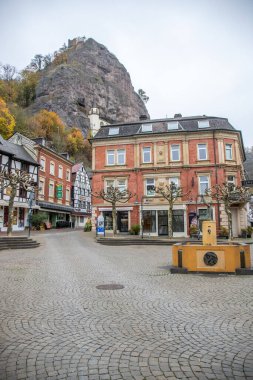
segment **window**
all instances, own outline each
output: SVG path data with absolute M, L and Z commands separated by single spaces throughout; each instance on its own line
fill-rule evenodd
M 124 165 L 125 163 L 125 149 L 120 149 L 118 150 L 117 151 L 117 164 L 120 165 Z
M 115 154 L 114 150 L 108 150 L 107 153 L 107 165 L 114 165 L 115 163 Z
M 124 179 L 119 179 L 117 182 L 116 186 L 118 187 L 119 191 L 124 192 L 126 189 L 126 180 Z
M 66 174 L 66 180 L 69 181 L 70 181 L 70 171 L 71 170 L 67 169 Z
M 202 121 L 198 121 L 198 128 L 206 128 L 210 127 L 209 121 L 207 120 L 200 120 Z
M 58 173 L 58 177 L 61 178 L 63 178 L 63 168 L 60 164 L 59 166 Z
M 114 187 L 114 180 L 106 180 L 106 192 L 108 192 L 108 190 L 110 187 Z
M 150 211 L 144 210 L 142 214 L 143 224 L 143 232 L 147 233 L 151 233 L 156 232 L 156 211 Z
M 39 182 L 39 195 L 44 195 L 44 186 L 45 184 L 44 179 L 40 179 Z
M 202 232 L 202 229 L 203 221 L 208 220 L 213 220 L 213 210 L 211 206 L 209 211 L 207 208 L 203 209 L 198 209 L 199 221 L 199 228 Z
M 228 175 L 227 179 L 227 183 L 235 184 L 235 176 L 231 175 Z
M 149 147 L 144 147 L 143 150 L 143 163 L 150 163 L 151 161 L 151 148 Z
M 226 160 L 232 160 L 232 144 L 225 144 L 225 152 Z
M 153 179 L 146 179 L 146 190 L 145 192 L 147 196 L 154 196 L 155 194 L 155 180 Z
M 50 162 L 50 174 L 53 175 L 55 174 L 55 164 L 52 162 Z
M 142 127 L 142 132 L 152 132 L 152 124 L 143 124 Z
M 70 189 L 68 188 L 66 188 L 66 201 L 69 202 L 70 200 Z
M 172 228 L 173 232 L 184 232 L 184 210 L 173 210 L 172 213 Z
M 179 161 L 180 159 L 180 147 L 181 146 L 175 144 L 171 145 L 171 160 L 174 161 Z
M 50 182 L 49 185 L 49 197 L 52 197 L 50 198 L 54 197 L 54 183 Z
M 110 128 L 109 131 L 109 135 L 118 135 L 119 133 L 119 128 L 117 127 L 112 127 L 114 128 Z
M 168 130 L 172 130 L 179 129 L 179 122 L 177 121 L 171 121 L 173 122 L 168 122 L 167 125 Z
M 45 171 L 45 162 L 46 164 L 45 158 L 41 157 L 40 162 L 40 170 Z
M 174 183 L 177 188 L 179 185 L 179 178 L 177 177 L 170 177 L 169 180 L 169 184 Z
M 198 144 L 198 159 L 201 160 L 206 160 L 207 158 L 207 149 L 206 144 Z
M 207 176 L 199 176 L 199 193 L 200 195 L 204 195 L 206 194 L 205 192 L 209 187 L 209 177 Z

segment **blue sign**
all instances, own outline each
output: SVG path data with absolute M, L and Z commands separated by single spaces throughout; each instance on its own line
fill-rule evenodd
M 97 234 L 100 235 L 104 235 L 105 233 L 104 222 L 104 218 L 101 214 L 98 218 L 97 223 Z

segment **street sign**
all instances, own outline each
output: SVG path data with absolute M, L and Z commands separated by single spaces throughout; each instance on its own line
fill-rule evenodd
M 242 180 L 242 186 L 253 187 L 253 180 Z

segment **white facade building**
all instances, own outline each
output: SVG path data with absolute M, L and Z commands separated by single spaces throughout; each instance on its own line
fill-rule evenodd
M 77 227 L 84 227 L 87 220 L 91 218 L 91 189 L 89 176 L 82 163 L 77 163 L 72 168 L 72 204 L 74 211 L 72 214 L 72 223 Z

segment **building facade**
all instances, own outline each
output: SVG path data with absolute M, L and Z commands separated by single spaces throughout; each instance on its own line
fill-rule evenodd
M 71 172 L 73 163 L 62 155 L 47 147 L 45 139 L 41 138 L 32 140 L 16 132 L 9 140 L 15 144 L 21 146 L 34 157 L 39 165 L 38 180 L 38 185 L 39 189 L 37 202 L 40 210 L 46 214 L 51 227 L 56 227 L 58 221 L 67 221 L 71 226 L 71 214 L 73 210 L 71 203 Z
M 168 202 L 155 192 L 155 188 L 172 182 L 176 185 L 182 187 L 187 196 L 177 199 L 173 208 L 173 236 L 189 236 L 189 226 L 197 220 L 201 229 L 203 220 L 207 219 L 210 213 L 212 219 L 216 220 L 218 229 L 227 226 L 227 217 L 222 203 L 209 199 L 205 195 L 205 190 L 217 184 L 230 183 L 240 185 L 243 178 L 243 163 L 245 156 L 241 132 L 235 129 L 226 118 L 201 116 L 197 117 L 184 117 L 179 115 L 170 119 L 150 120 L 102 126 L 92 140 L 92 151 L 93 173 L 92 188 L 95 193 L 112 186 L 131 191 L 135 196 L 126 203 L 117 207 L 117 227 L 119 232 L 127 232 L 133 224 L 141 224 L 144 235 L 168 235 Z M 109 204 L 98 198 L 93 198 L 93 222 L 101 213 L 105 217 L 105 229 L 112 229 L 112 210 Z M 247 218 L 245 210 L 239 204 L 234 206 L 232 212 L 234 236 L 238 236 L 241 229 L 247 225 Z
M 74 210 L 72 214 L 72 219 L 74 227 L 84 227 L 87 220 L 91 218 L 91 191 L 90 180 L 88 174 L 85 169 L 82 163 L 77 163 L 72 168 L 72 205 Z
M 38 183 L 38 166 L 39 166 L 32 156 L 22 147 L 5 140 L 0 136 L 0 170 L 16 171 L 15 170 L 27 172 L 33 180 L 35 184 Z M 14 200 L 13 227 L 13 231 L 23 231 L 28 225 L 28 214 L 30 205 L 29 202 L 30 197 L 34 195 L 19 186 L 17 190 L 15 199 Z M 10 195 L 10 188 L 0 188 L 0 231 L 7 231 L 8 221 L 8 206 Z M 31 206 L 34 209 L 38 207 L 35 204 Z

